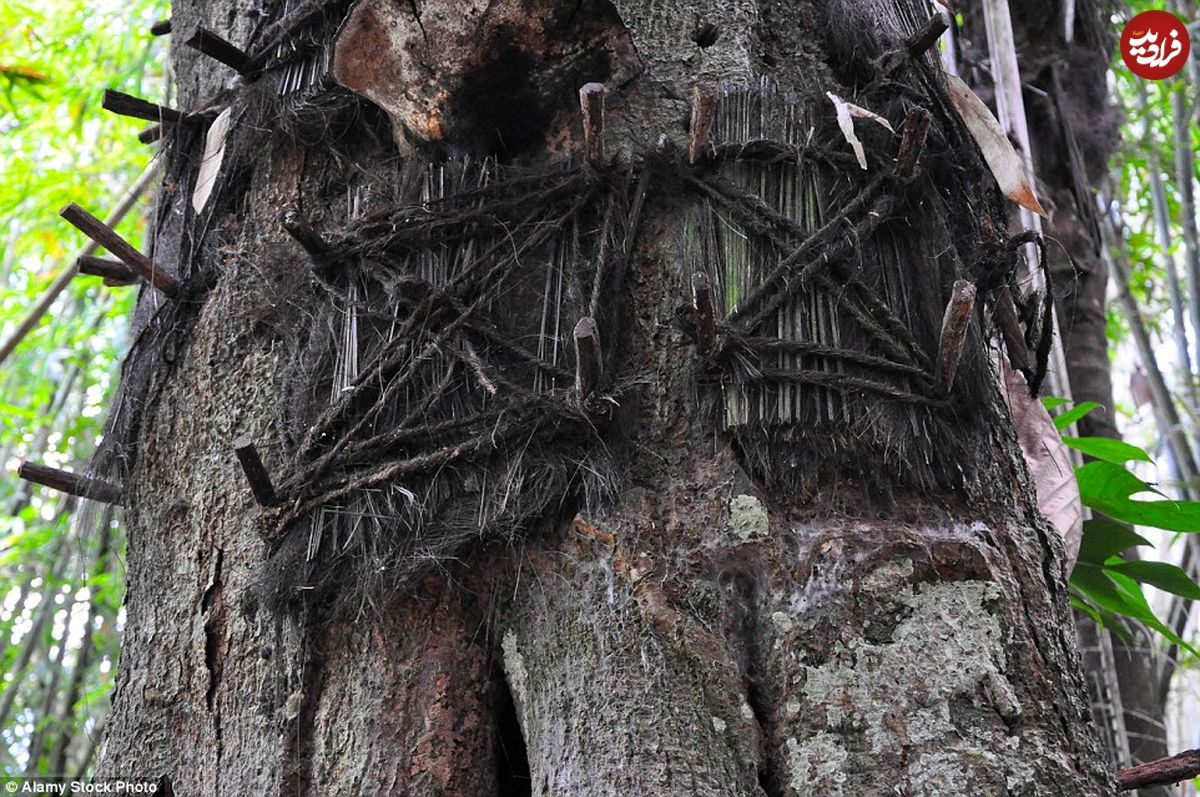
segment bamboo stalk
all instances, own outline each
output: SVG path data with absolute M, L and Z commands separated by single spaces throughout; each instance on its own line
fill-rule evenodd
M 45 743 L 49 720 L 53 716 L 55 700 L 59 694 L 59 685 L 63 674 L 69 627 L 64 627 L 60 638 L 56 639 L 57 644 L 53 657 L 47 657 L 49 677 L 44 686 L 41 703 L 36 711 L 27 703 L 26 710 L 34 714 L 34 731 L 28 743 L 28 756 L 25 771 L 25 777 L 37 777 L 39 770 L 39 763 L 45 748 Z
M 41 600 L 34 612 L 30 629 L 23 639 L 19 652 L 8 670 L 9 674 L 0 697 L 0 726 L 9 727 L 9 722 L 21 684 L 28 673 L 33 656 L 41 645 L 46 625 L 50 623 L 57 608 L 53 596 L 60 587 L 60 582 L 72 556 L 69 546 L 65 544 L 66 537 L 61 535 L 55 548 L 49 572 L 44 574 Z M 15 611 L 22 612 L 24 607 L 19 605 Z
M 1111 217 L 1106 215 L 1100 223 L 1105 240 L 1102 255 L 1116 288 L 1117 297 L 1128 322 L 1139 358 L 1146 373 L 1152 399 L 1152 406 L 1159 432 L 1164 438 L 1179 477 L 1177 488 L 1183 499 L 1195 500 L 1200 486 L 1196 459 L 1165 379 L 1157 363 L 1153 342 L 1130 289 L 1129 278 L 1130 268 L 1123 251 L 1115 241 L 1116 235 Z M 1160 701 L 1164 701 L 1176 665 L 1177 645 L 1171 644 L 1164 658 L 1159 678 Z M 1191 602 L 1177 596 L 1172 599 L 1167 619 L 1180 632 L 1187 623 Z M 1193 534 L 1188 536 L 1181 566 L 1191 575 L 1200 541 Z
M 1190 306 L 1193 334 L 1200 336 L 1200 258 L 1200 244 L 1197 231 L 1195 195 L 1195 155 L 1191 140 L 1191 120 L 1186 98 L 1189 88 L 1187 71 L 1180 71 L 1175 81 L 1179 84 L 1172 94 L 1176 189 L 1179 203 L 1180 234 L 1184 247 L 1184 263 L 1191 300 Z M 1191 351 L 1193 362 L 1192 373 L 1200 372 L 1200 339 Z
M 1151 191 L 1152 216 L 1155 228 L 1157 241 L 1162 253 L 1169 299 L 1172 308 L 1173 338 L 1177 353 L 1177 365 L 1183 385 L 1191 385 L 1192 368 L 1188 335 L 1186 303 L 1183 296 L 1177 259 L 1171 250 L 1172 241 L 1171 218 L 1157 149 L 1152 139 L 1152 126 L 1148 124 L 1146 128 L 1147 160 L 1146 169 Z M 1142 110 L 1146 112 L 1149 107 L 1149 97 L 1144 81 L 1138 81 L 1139 97 Z M 1189 396 L 1190 403 L 1196 407 L 1196 402 Z M 1187 388 L 1194 393 L 1195 387 Z
M 87 615 L 83 627 L 83 634 L 73 667 L 72 675 L 60 708 L 59 734 L 52 748 L 53 758 L 48 772 L 66 774 L 70 744 L 80 723 L 76 722 L 74 707 L 82 693 L 84 681 L 90 667 L 92 658 L 96 650 L 95 635 L 93 628 L 94 620 L 101 610 L 98 593 L 93 591 L 89 600 Z M 113 511 L 110 505 L 105 511 L 101 520 L 98 548 L 92 577 L 102 577 L 109 569 L 110 550 L 112 543 L 112 523 Z

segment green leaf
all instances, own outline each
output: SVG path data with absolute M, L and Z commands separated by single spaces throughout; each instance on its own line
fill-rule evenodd
M 1070 603 L 1072 607 L 1085 613 L 1092 618 L 1097 625 L 1103 628 L 1104 624 L 1100 612 L 1081 596 L 1073 593 L 1070 597 Z
M 1106 575 L 1102 568 L 1088 563 L 1079 562 L 1071 575 L 1069 584 L 1093 604 L 1113 613 L 1145 621 L 1153 618 L 1152 612 L 1143 612 L 1138 604 L 1126 599 L 1111 578 Z
M 1125 526 L 1111 521 L 1093 518 L 1083 522 L 1083 533 L 1078 560 L 1100 565 L 1112 556 L 1133 547 L 1151 545 L 1151 543 Z
M 1138 583 L 1125 575 L 1087 563 L 1082 563 L 1076 567 L 1070 578 L 1070 584 L 1098 607 L 1109 612 L 1139 620 L 1179 647 L 1195 654 L 1195 650 L 1158 619 L 1150 607 Z
M 1131 460 L 1150 462 L 1154 461 L 1143 449 L 1120 440 L 1101 437 L 1084 437 L 1062 436 L 1062 440 L 1064 444 L 1094 458 L 1119 465 Z
M 1052 410 L 1070 402 L 1070 399 L 1057 396 L 1045 396 L 1040 399 L 1047 410 Z
M 1119 521 L 1181 532 L 1200 532 L 1200 503 L 1185 501 L 1136 501 L 1129 498 L 1137 493 L 1158 491 L 1120 466 L 1101 461 L 1093 461 L 1076 470 L 1082 502 L 1093 509 Z
M 1055 426 L 1060 432 L 1062 431 L 1100 406 L 1097 402 L 1081 402 L 1070 409 L 1053 418 Z
M 1117 572 L 1140 583 L 1147 584 L 1191 600 L 1200 600 L 1200 586 L 1188 576 L 1186 572 L 1176 565 L 1162 562 L 1148 561 L 1133 561 L 1107 565 L 1105 569 Z
M 1086 499 L 1101 500 L 1125 500 L 1136 494 L 1144 492 L 1160 492 L 1134 475 L 1123 467 L 1108 462 L 1094 461 L 1075 469 L 1081 495 Z

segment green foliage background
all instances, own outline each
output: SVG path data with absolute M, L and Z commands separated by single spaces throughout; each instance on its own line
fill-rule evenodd
M 108 397 L 118 376 L 134 289 L 103 289 L 97 279 L 79 277 L 68 288 L 0 370 L 0 459 L 6 474 L 0 481 L 0 682 L 0 773 L 86 772 L 91 762 L 116 670 L 123 590 L 120 529 L 106 516 L 79 512 L 75 500 L 18 482 L 12 475 L 20 457 L 70 469 L 84 469 L 103 426 Z M 0 4 L 0 220 L 0 337 L 5 339 L 45 289 L 84 245 L 84 237 L 56 216 L 60 207 L 73 201 L 103 216 L 148 163 L 154 151 L 136 140 L 137 123 L 100 110 L 102 89 L 115 88 L 140 96 L 159 97 L 164 87 L 165 42 L 149 36 L 149 25 L 168 14 L 168 0 L 40 0 L 30 3 L 7 0 Z M 119 228 L 133 242 L 142 239 L 147 207 L 144 201 Z

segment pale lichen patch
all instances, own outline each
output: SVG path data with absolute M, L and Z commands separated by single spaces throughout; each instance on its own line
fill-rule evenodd
M 800 797 L 842 797 L 846 776 L 846 763 L 850 755 L 835 734 L 819 733 L 801 742 L 794 738 L 788 738 L 786 742 L 787 754 L 787 774 L 788 784 L 793 793 Z
M 733 497 L 729 504 L 730 523 L 734 534 L 743 541 L 748 541 L 768 536 L 770 527 L 769 519 L 766 509 L 757 497 L 742 494 Z
M 711 722 L 714 730 L 719 734 L 725 733 L 727 726 L 724 720 L 717 716 L 711 716 Z
M 895 591 L 904 588 L 911 580 L 914 570 L 912 559 L 905 558 L 899 560 L 885 563 L 873 569 L 862 581 L 862 589 L 875 592 L 884 590 Z
M 1003 632 L 998 619 L 987 608 L 999 592 L 995 584 L 977 581 L 922 584 L 890 588 L 902 574 L 912 573 L 912 562 L 903 560 L 882 566 L 865 580 L 874 586 L 889 586 L 890 599 L 911 609 L 911 614 L 899 621 L 889 641 L 876 644 L 856 635 L 841 638 L 819 666 L 801 666 L 805 676 L 798 696 L 804 712 L 827 731 L 863 730 L 867 749 L 874 754 L 904 747 L 929 745 L 941 748 L 960 767 L 983 749 L 982 741 L 964 737 L 952 717 L 952 706 L 969 703 L 989 708 L 1007 719 L 1021 713 L 1014 691 L 1004 674 Z M 919 789 L 915 793 L 936 793 L 937 776 L 930 773 L 930 792 Z M 897 732 L 898 724 L 886 718 L 904 716 L 905 733 Z M 797 715 L 790 700 L 785 705 L 789 718 Z M 825 790 L 835 785 L 827 782 L 820 785 Z
M 501 644 L 503 655 L 503 663 L 514 698 L 518 705 L 526 705 L 528 674 L 519 648 L 516 634 L 510 629 L 504 633 Z

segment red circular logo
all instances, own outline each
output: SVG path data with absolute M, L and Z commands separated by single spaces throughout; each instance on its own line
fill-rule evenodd
M 1190 54 L 1190 42 L 1187 30 L 1181 21 L 1172 14 L 1161 10 L 1151 10 L 1136 15 L 1123 29 L 1120 42 L 1122 58 L 1131 71 L 1142 78 L 1159 80 L 1173 76 L 1182 68 Z

